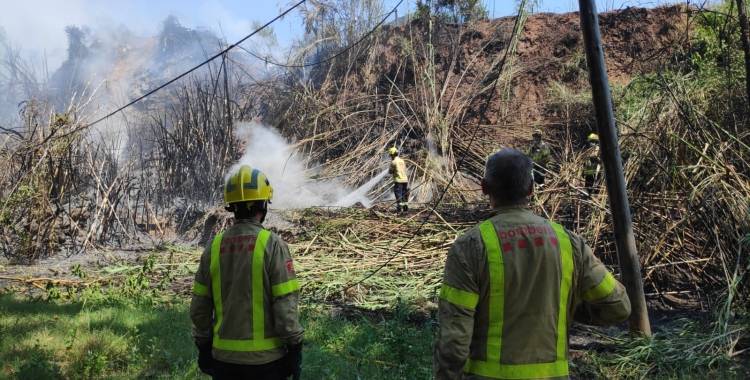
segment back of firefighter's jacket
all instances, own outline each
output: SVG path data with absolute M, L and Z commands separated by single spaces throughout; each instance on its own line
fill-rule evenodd
M 600 163 L 599 147 L 597 144 L 596 146 L 589 148 L 586 153 L 586 160 L 584 164 L 583 173 L 584 176 L 591 175 L 589 176 L 597 175 L 599 171 Z
M 395 183 L 407 183 L 408 181 L 405 162 L 401 158 L 396 156 L 392 161 L 389 168 L 389 172 L 392 176 Z
M 551 150 L 550 145 L 543 141 L 533 142 L 529 150 L 528 154 L 532 159 L 534 163 L 542 165 L 547 163 Z
M 212 342 L 214 358 L 227 363 L 255 365 L 268 363 L 286 355 L 285 345 L 294 345 L 301 342 L 303 331 L 298 320 L 299 285 L 295 274 L 292 260 L 287 246 L 278 236 L 266 230 L 257 222 L 241 220 L 225 232 L 215 237 L 210 245 L 204 250 L 195 278 L 191 314 L 195 327 L 193 334 L 198 344 Z
M 617 282 L 579 237 L 557 224 L 532 214 L 522 206 L 509 206 L 496 209 L 491 218 L 459 237 L 449 251 L 439 303 L 439 331 L 435 351 L 435 376 L 437 380 L 458 378 L 462 370 L 465 379 L 568 379 L 568 332 L 576 307 L 581 300 L 592 305 L 591 324 L 605 325 L 622 321 L 629 315 L 630 305 L 624 287 Z

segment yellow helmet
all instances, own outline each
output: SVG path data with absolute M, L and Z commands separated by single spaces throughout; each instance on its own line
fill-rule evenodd
M 537 129 L 532 132 L 532 136 L 539 135 L 540 137 L 544 134 L 543 133 L 542 131 Z
M 239 170 L 231 174 L 224 187 L 224 201 L 230 204 L 240 202 L 247 202 L 247 207 L 251 206 L 257 200 L 266 200 L 270 201 L 273 197 L 273 190 L 265 174 L 258 169 L 254 169 L 246 165 L 242 165 Z
M 398 154 L 398 151 L 396 147 L 391 147 L 389 150 L 389 154 L 392 155 Z
M 594 133 L 592 133 L 588 136 L 588 140 L 593 140 L 598 141 L 599 139 L 598 135 Z

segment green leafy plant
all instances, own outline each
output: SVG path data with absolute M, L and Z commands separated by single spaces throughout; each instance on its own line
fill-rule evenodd
M 39 346 L 39 344 L 36 344 L 29 353 L 27 358 L 20 367 L 15 375 L 17 380 L 60 380 L 64 378 L 59 365 L 52 362 L 50 353 Z

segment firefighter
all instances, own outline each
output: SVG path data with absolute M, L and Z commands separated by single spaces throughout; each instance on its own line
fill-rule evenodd
M 584 164 L 583 173 L 586 191 L 591 197 L 595 192 L 595 184 L 600 177 L 600 170 L 601 166 L 600 162 L 599 145 L 598 146 L 599 140 L 598 135 L 591 133 L 588 138 L 588 149 Z
M 532 159 L 516 149 L 505 149 L 488 158 L 481 186 L 484 194 L 488 195 L 492 211 L 484 222 L 458 237 L 449 250 L 445 267 L 443 284 L 439 294 L 438 321 L 439 328 L 434 350 L 434 380 L 475 379 L 568 379 L 568 332 L 579 304 L 586 312 L 578 315 L 575 320 L 592 325 L 611 325 L 625 320 L 630 314 L 630 303 L 624 288 L 607 270 L 578 235 L 571 233 L 558 224 L 533 214 L 526 209 L 527 199 L 533 192 Z
M 531 158 L 534 164 L 534 169 L 533 174 L 535 183 L 539 185 L 544 185 L 547 166 L 551 152 L 551 148 L 546 142 L 542 141 L 542 133 L 539 129 L 532 132 L 533 142 L 529 149 L 528 154 Z
M 296 379 L 301 371 L 303 330 L 298 319 L 299 286 L 288 247 L 279 236 L 263 228 L 262 224 L 267 213 L 267 205 L 273 197 L 273 191 L 267 178 L 262 172 L 245 165 L 231 174 L 224 188 L 224 198 L 227 210 L 234 213 L 235 223 L 230 228 L 216 236 L 203 252 L 195 277 L 190 313 L 194 325 L 193 336 L 199 351 L 198 361 L 200 370 L 216 379 L 230 379 L 245 378 L 279 380 L 292 376 Z
M 399 156 L 398 148 L 392 147 L 388 150 L 392 160 L 389 169 L 389 174 L 392 175 L 394 183 L 394 191 L 397 204 L 397 212 L 408 212 L 408 180 L 405 163 Z

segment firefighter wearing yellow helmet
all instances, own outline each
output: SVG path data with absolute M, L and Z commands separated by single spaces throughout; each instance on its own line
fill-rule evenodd
M 542 140 L 543 133 L 539 130 L 535 130 L 532 134 L 533 141 L 527 153 L 531 158 L 534 164 L 533 174 L 535 183 L 539 185 L 544 185 L 547 166 L 550 157 L 551 151 L 550 145 L 543 141 Z
M 288 247 L 279 236 L 263 228 L 262 224 L 267 213 L 267 205 L 273 197 L 273 190 L 267 177 L 259 170 L 245 165 L 230 174 L 224 187 L 224 199 L 227 204 L 226 209 L 234 213 L 235 223 L 230 228 L 216 236 L 204 250 L 195 277 L 190 313 L 194 325 L 193 336 L 199 351 L 198 363 L 200 370 L 216 379 L 253 378 L 284 379 L 291 375 L 298 378 L 301 371 L 303 330 L 298 318 L 299 286 Z
M 397 212 L 408 212 L 408 180 L 405 163 L 399 156 L 398 148 L 392 147 L 389 150 L 389 154 L 392 159 L 389 169 L 389 174 L 392 175 L 394 183 L 394 190 L 397 206 Z
M 599 138 L 595 133 L 591 133 L 588 137 L 588 145 L 583 170 L 583 174 L 586 190 L 589 195 L 590 196 L 596 192 L 595 183 L 601 178 L 601 164 L 599 150 Z

